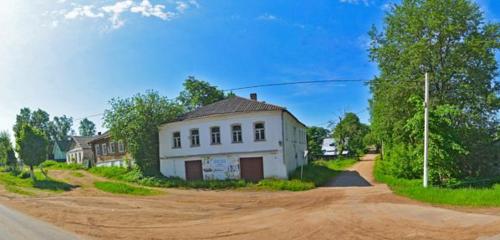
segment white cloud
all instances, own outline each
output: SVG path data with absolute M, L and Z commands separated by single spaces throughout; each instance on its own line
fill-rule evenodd
M 272 14 L 265 13 L 265 14 L 258 16 L 257 19 L 260 20 L 270 21 L 279 20 L 277 19 L 279 18 L 274 15 L 270 15 Z
M 371 3 L 371 1 L 369 0 L 340 0 L 341 3 L 354 4 L 364 4 L 365 6 L 369 6 Z
M 198 8 L 200 6 L 197 1 L 193 0 L 187 1 L 179 1 L 175 2 L 171 1 L 167 1 L 167 3 L 173 6 L 171 11 L 166 10 L 168 6 L 161 4 L 153 4 L 148 0 L 137 1 L 135 0 L 119 0 L 113 4 L 96 7 L 93 5 L 88 5 L 82 6 L 71 3 L 74 7 L 68 12 L 64 11 L 64 18 L 68 20 L 72 20 L 80 18 L 100 18 L 107 17 L 109 20 L 113 29 L 117 29 L 125 25 L 124 14 L 128 13 L 139 14 L 146 17 L 155 17 L 165 21 L 166 20 L 170 20 L 182 14 L 192 6 Z
M 76 7 L 70 11 L 64 14 L 64 17 L 67 19 L 73 19 L 81 17 L 96 18 L 104 17 L 104 14 L 100 12 L 98 13 L 93 11 L 94 7 L 93 5 L 86 5 L 88 6 Z

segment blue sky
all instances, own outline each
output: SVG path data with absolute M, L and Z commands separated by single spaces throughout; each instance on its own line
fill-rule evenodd
M 111 97 L 126 97 L 152 88 L 164 95 L 174 99 L 182 88 L 182 83 L 187 76 L 192 75 L 225 89 L 258 84 L 331 79 L 370 79 L 377 74 L 377 68 L 367 57 L 368 31 L 372 24 L 381 25 L 385 9 L 390 0 L 332 0 L 300 1 L 278 0 L 274 1 L 170 0 L 87 0 L 3 0 L 0 9 L 0 130 L 11 130 L 19 109 L 25 107 L 45 109 L 51 116 L 66 114 L 76 119 L 104 112 Z M 368 88 L 360 83 L 341 83 L 275 87 L 236 91 L 237 95 L 248 96 L 250 92 L 257 92 L 260 100 L 287 107 L 306 124 L 326 126 L 327 121 L 336 119 L 344 111 L 358 112 L 363 122 L 368 122 L 367 100 L 371 97 Z M 500 14 L 500 0 L 477 0 L 489 21 L 498 21 Z M 89 118 L 100 126 L 102 122 L 99 116 Z M 75 120 L 75 129 L 79 126 Z

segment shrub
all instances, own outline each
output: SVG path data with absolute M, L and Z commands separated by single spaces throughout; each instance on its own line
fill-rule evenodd
M 132 186 L 128 184 L 123 183 L 109 182 L 95 182 L 94 184 L 96 188 L 106 192 L 118 194 L 126 194 L 131 195 L 146 196 L 159 194 L 159 192 L 151 189 L 140 187 Z

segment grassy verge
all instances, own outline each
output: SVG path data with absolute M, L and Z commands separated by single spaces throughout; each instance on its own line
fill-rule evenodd
M 95 181 L 94 186 L 102 191 L 117 194 L 122 194 L 140 196 L 147 196 L 156 195 L 160 193 L 160 192 L 150 189 L 142 187 L 131 186 L 131 185 L 123 183 L 113 182 L 96 182 Z
M 215 180 L 193 181 L 186 181 L 179 178 L 169 178 L 160 176 L 156 177 L 147 177 L 142 175 L 137 169 L 129 170 L 125 168 L 117 167 L 97 167 L 89 169 L 90 173 L 110 179 L 124 181 L 150 187 L 182 188 L 195 189 L 209 189 L 213 190 L 220 189 L 228 189 L 245 188 L 271 190 L 304 191 L 323 185 L 327 182 L 342 170 L 350 166 L 357 161 L 354 159 L 345 159 L 343 160 L 317 161 L 304 167 L 302 180 L 300 177 L 300 167 L 292 174 L 290 180 L 274 179 L 264 179 L 257 183 L 250 183 L 243 180 Z
M 423 188 L 421 180 L 415 180 L 401 179 L 386 175 L 383 174 L 380 164 L 376 163 L 374 171 L 375 179 L 380 182 L 386 183 L 396 194 L 408 197 L 420 201 L 436 204 L 480 207 L 500 207 L 500 184 L 496 184 L 490 187 L 476 188 L 453 188 L 433 187 Z
M 35 171 L 36 181 L 32 181 L 28 173 L 22 172 L 18 174 L 11 172 L 6 172 L 0 171 L 0 183 L 4 185 L 6 190 L 15 193 L 25 195 L 34 195 L 34 191 L 39 190 L 54 192 L 59 192 L 68 191 L 75 187 L 74 186 L 64 182 L 45 177 L 39 171 Z
M 81 170 L 85 169 L 83 165 L 74 163 L 70 163 L 70 164 L 63 162 L 58 162 L 51 160 L 45 160 L 41 165 L 41 167 L 48 169 L 63 170 Z

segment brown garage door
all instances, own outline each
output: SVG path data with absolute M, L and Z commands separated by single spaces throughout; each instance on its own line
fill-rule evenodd
M 197 160 L 193 161 L 187 161 L 185 162 L 186 180 L 203 180 L 202 168 L 202 164 L 201 160 Z
M 262 157 L 258 157 L 256 158 L 240 158 L 240 166 L 241 178 L 247 181 L 257 182 L 258 181 L 262 179 L 263 179 L 263 159 Z

